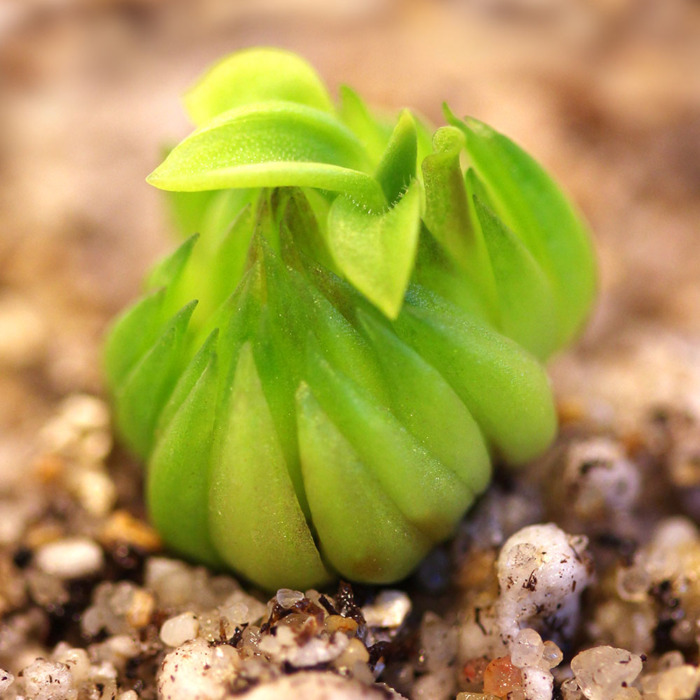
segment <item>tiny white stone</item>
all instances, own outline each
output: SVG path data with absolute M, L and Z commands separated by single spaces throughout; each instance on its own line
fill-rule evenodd
M 160 630 L 160 638 L 166 646 L 177 647 L 188 641 L 196 638 L 199 631 L 199 622 L 196 615 L 191 612 L 185 612 L 164 622 Z
M 110 512 L 117 498 L 116 487 L 107 474 L 101 471 L 83 470 L 74 478 L 73 489 L 82 507 L 91 514 L 98 517 L 104 517 Z
M 304 593 L 300 591 L 284 588 L 277 590 L 276 599 L 278 604 L 287 610 L 304 599 Z
M 618 692 L 624 687 L 630 686 L 641 672 L 642 668 L 642 662 L 639 656 L 628 651 L 607 646 L 599 646 L 584 651 L 576 655 L 571 662 L 571 669 L 582 692 L 589 700 L 614 700 Z
M 35 560 L 38 567 L 43 571 L 63 579 L 72 579 L 97 573 L 103 567 L 103 554 L 99 545 L 89 538 L 81 537 L 72 537 L 41 545 L 36 552 Z
M 117 696 L 116 700 L 138 700 L 138 694 L 133 690 L 129 690 L 121 693 Z
M 386 590 L 379 593 L 373 603 L 362 608 L 363 615 L 368 626 L 373 627 L 394 628 L 401 625 L 411 610 L 411 603 L 410 599 L 404 592 L 395 590 Z
M 587 565 L 585 549 L 587 542 L 586 537 L 569 535 L 553 523 L 524 527 L 508 539 L 501 550 L 497 563 L 497 572 L 501 594 L 497 604 L 497 621 L 502 637 L 510 644 L 522 627 L 535 619 L 545 617 L 556 618 L 560 623 L 565 634 L 576 625 L 579 611 L 580 594 L 590 581 L 591 573 Z
M 284 676 L 270 683 L 266 683 L 256 687 L 245 695 L 246 700 L 278 700 L 282 698 L 302 698 L 306 700 L 374 700 L 382 700 L 387 698 L 387 692 L 391 693 L 390 697 L 394 700 L 403 700 L 403 696 L 399 695 L 396 691 L 390 691 L 385 687 L 379 689 L 327 672 L 302 672 L 291 675 Z
M 109 426 L 110 418 L 110 413 L 106 403 L 102 400 L 94 396 L 87 394 L 74 394 L 65 399 L 61 407 L 61 412 L 70 422 L 74 426 L 83 430 L 105 428 Z
M 529 667 L 522 670 L 523 687 L 527 700 L 551 700 L 553 693 L 553 683 L 554 681 L 552 673 L 548 670 L 537 668 Z
M 77 693 L 73 686 L 73 680 L 70 670 L 64 664 L 47 661 L 43 659 L 38 659 L 23 670 L 22 674 L 26 695 L 33 700 L 75 700 Z
M 191 568 L 183 562 L 162 557 L 150 557 L 146 564 L 145 577 L 145 587 L 155 593 L 161 605 L 175 607 L 186 604 L 190 600 L 194 585 L 194 576 Z
M 520 631 L 513 642 L 511 648 L 511 660 L 514 666 L 519 668 L 532 667 L 539 667 L 544 650 L 544 644 L 539 634 L 534 629 L 526 628 Z
M 157 678 L 159 697 L 163 700 L 220 700 L 227 696 L 227 690 L 237 671 L 239 657 L 235 649 L 226 645 L 215 647 L 210 646 L 205 640 L 198 638 L 187 642 L 166 655 Z
M 667 670 L 660 674 L 657 691 L 658 696 L 660 700 L 686 700 L 694 696 L 700 681 L 700 671 L 696 668 L 690 665 L 685 664 Z
M 2 512 L 2 518 L 0 518 L 0 545 L 11 545 L 20 539 L 30 515 L 30 511 L 26 504 L 19 502 L 13 502 L 8 499 L 0 502 L 0 512 Z
M 0 669 L 0 694 L 6 690 L 11 686 L 14 681 L 14 676 L 10 673 L 4 669 Z
M 420 629 L 420 642 L 421 652 L 425 657 L 425 662 L 429 675 L 437 673 L 452 663 L 457 651 L 457 630 L 455 626 L 445 621 L 439 616 L 431 611 L 427 611 L 423 618 Z
M 78 685 L 87 679 L 90 669 L 90 660 L 86 651 L 80 648 L 71 648 L 65 643 L 60 643 L 54 652 L 53 656 L 53 660 L 67 666 L 71 673 L 74 683 Z

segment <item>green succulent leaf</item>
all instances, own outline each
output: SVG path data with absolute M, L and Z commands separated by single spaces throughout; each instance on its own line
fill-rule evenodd
M 168 193 L 168 199 L 171 219 L 174 227 L 182 236 L 187 237 L 199 232 L 202 227 L 202 220 L 208 211 L 211 201 L 218 193 L 214 191 L 205 191 L 191 192 L 172 191 Z
M 390 384 L 391 407 L 394 414 L 421 444 L 427 450 L 458 475 L 474 494 L 481 493 L 488 484 L 491 472 L 490 457 L 480 429 L 467 408 L 441 374 L 418 353 L 399 339 L 387 324 L 370 314 L 359 311 L 363 327 L 370 337 L 375 348 L 384 374 Z
M 331 100 L 322 82 L 313 68 L 303 59 L 294 53 L 275 48 L 252 48 L 232 55 L 215 64 L 207 73 L 184 97 L 185 106 L 194 124 L 202 125 L 218 115 L 231 109 L 254 103 L 282 100 L 304 105 L 328 112 L 334 111 Z
M 394 324 L 397 334 L 416 350 L 442 374 L 478 422 L 486 439 L 510 463 L 521 464 L 533 458 L 550 444 L 556 432 L 556 413 L 547 376 L 539 362 L 518 344 L 424 290 L 414 288 L 409 295 L 403 312 Z
M 245 343 L 240 352 L 230 397 L 220 429 L 211 470 L 209 489 L 209 520 L 212 541 L 226 563 L 252 580 L 269 589 L 276 588 L 282 574 L 290 587 L 302 590 L 331 579 L 318 552 L 298 501 L 256 367 L 251 345 Z
M 410 523 L 428 536 L 438 540 L 450 535 L 456 521 L 473 500 L 471 491 L 454 472 L 427 451 L 386 407 L 368 399 L 357 385 L 331 367 L 311 346 L 305 376 L 305 380 L 324 411 L 353 446 L 356 452 L 379 482 L 388 496 Z
M 558 341 L 555 322 L 556 312 L 554 296 L 549 279 L 526 247 L 476 195 L 474 201 L 477 215 L 488 251 L 499 297 L 500 325 L 504 333 L 527 349 L 543 361 L 556 349 Z
M 418 181 L 414 180 L 400 200 L 388 211 L 374 213 L 357 204 L 347 197 L 338 197 L 331 208 L 328 217 L 328 245 L 335 264 L 351 283 L 390 318 L 395 318 L 399 313 L 414 265 L 420 228 L 421 191 Z
M 215 427 L 218 384 L 218 370 L 216 347 L 218 332 L 213 332 L 181 376 L 159 419 L 158 439 L 149 463 L 147 483 L 147 498 L 151 517 L 166 543 L 193 559 L 200 559 L 212 565 L 220 565 L 220 558 L 210 540 L 208 514 L 208 476 Z M 185 529 L 181 525 L 183 520 L 189 524 Z
M 185 333 L 196 304 L 194 300 L 174 316 L 158 339 L 137 362 L 120 384 L 117 395 L 117 422 L 124 435 L 128 436 L 131 448 L 139 455 L 146 456 L 150 454 L 155 440 L 155 430 L 160 412 L 177 381 L 182 361 L 181 353 L 185 343 Z
M 409 111 L 405 110 L 400 116 L 382 159 L 375 173 L 375 177 L 382 188 L 388 202 L 394 203 L 403 195 L 414 179 L 416 174 L 417 136 L 415 121 Z
M 103 362 L 106 372 L 114 386 L 121 386 L 128 375 L 158 336 L 161 329 L 162 308 L 166 289 L 160 288 L 145 296 L 116 319 L 109 332 L 103 354 Z
M 466 140 L 466 149 L 475 169 L 483 180 L 498 214 L 510 229 L 524 241 L 531 252 L 549 275 L 554 288 L 557 311 L 558 345 L 563 346 L 578 332 L 590 306 L 596 290 L 596 266 L 589 235 L 585 226 L 557 185 L 533 159 L 509 139 L 476 119 L 459 120 L 447 110 L 448 121 L 464 133 Z
M 363 142 L 372 158 L 378 162 L 385 150 L 392 133 L 391 125 L 377 119 L 371 112 L 360 96 L 351 88 L 347 86 L 340 86 L 340 97 L 339 116 L 342 122 L 356 134 Z
M 191 191 L 243 187 L 281 187 L 288 186 L 311 187 L 348 193 L 371 206 L 382 206 L 385 201 L 380 185 L 365 172 L 371 165 L 363 146 L 353 133 L 327 113 L 307 106 L 284 102 L 266 102 L 237 108 L 218 116 L 199 129 L 172 150 L 164 162 L 147 178 L 150 183 L 163 189 Z
M 495 294 L 493 276 L 480 228 L 473 224 L 465 181 L 461 165 L 461 158 L 466 140 L 461 131 L 449 125 L 437 130 L 433 138 L 434 152 L 423 160 L 422 165 L 426 201 L 425 224 L 429 231 L 442 247 L 465 272 L 467 277 L 473 281 L 487 308 L 493 308 Z
M 431 548 L 431 540 L 407 520 L 385 491 L 379 481 L 356 452 L 351 441 L 345 438 L 336 425 L 323 410 L 307 385 L 302 382 L 297 395 L 297 409 L 299 417 L 299 440 L 305 485 L 313 520 L 324 557 L 336 570 L 353 579 L 375 583 L 389 583 L 406 576 Z

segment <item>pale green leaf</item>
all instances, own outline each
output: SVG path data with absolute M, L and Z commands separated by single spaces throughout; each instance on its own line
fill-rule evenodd
M 212 334 L 181 376 L 169 401 L 160 417 L 157 442 L 149 462 L 147 480 L 147 495 L 150 517 L 166 543 L 180 553 L 216 566 L 222 563 L 210 541 L 207 504 L 210 461 L 214 430 L 217 386 L 216 334 Z
M 279 102 L 247 106 L 227 112 L 193 133 L 172 150 L 166 159 L 147 179 L 150 183 L 163 189 L 191 191 L 237 187 L 276 187 L 291 186 L 310 187 L 343 192 L 367 202 L 369 206 L 382 206 L 385 201 L 380 185 L 367 172 L 371 166 L 363 146 L 348 129 L 330 115 L 306 106 Z
M 391 124 L 372 115 L 362 98 L 351 88 L 347 86 L 340 86 L 340 100 L 339 116 L 343 123 L 350 128 L 365 145 L 370 156 L 378 163 L 387 145 L 392 132 Z
M 118 388 L 116 395 L 116 420 L 121 432 L 134 452 L 140 456 L 145 457 L 149 455 L 156 438 L 155 431 L 159 415 L 167 401 L 177 381 L 183 361 L 182 353 L 187 327 L 197 302 L 193 301 L 182 309 L 172 318 L 162 334 L 131 370 Z
M 447 119 L 463 132 L 466 138 L 466 149 L 475 169 L 485 184 L 497 214 L 515 234 L 522 239 L 550 277 L 554 290 L 557 307 L 558 347 L 563 346 L 579 331 L 592 303 L 596 289 L 596 264 L 589 233 L 581 218 L 557 185 L 535 160 L 503 135 L 475 119 L 459 120 L 446 109 Z
M 246 343 L 240 352 L 230 396 L 212 463 L 209 494 L 209 521 L 212 540 L 224 562 L 253 582 L 270 591 L 283 586 L 304 590 L 312 585 L 317 586 L 330 578 L 322 562 L 294 490 L 256 367 L 251 346 Z
M 432 541 L 407 520 L 384 490 L 381 484 L 319 404 L 306 384 L 302 384 L 297 395 L 299 442 L 304 480 L 315 529 L 324 558 L 345 577 L 368 583 L 387 583 L 405 578 L 432 546 Z
M 416 175 L 417 135 L 415 121 L 408 110 L 404 110 L 400 116 L 381 161 L 375 173 L 375 178 L 382 188 L 388 202 L 393 204 L 404 193 Z
M 556 432 L 556 414 L 549 382 L 543 367 L 536 358 L 515 342 L 479 321 L 470 317 L 426 290 L 411 286 L 404 308 L 394 327 L 399 337 L 418 351 L 447 380 L 478 423 L 487 439 L 508 462 L 519 464 L 534 458 L 549 446 Z
M 425 361 L 416 351 L 400 340 L 387 324 L 374 316 L 359 310 L 358 314 L 364 328 L 370 337 L 386 379 L 389 383 L 392 409 L 396 416 L 427 450 L 458 475 L 474 494 L 480 494 L 488 484 L 491 473 L 490 457 L 479 427 L 464 404 L 437 370 Z
M 519 238 L 508 229 L 493 212 L 484 205 L 480 198 L 474 196 L 475 208 L 488 250 L 499 296 L 500 326 L 505 334 L 519 343 L 540 359 L 546 360 L 557 346 L 556 308 L 550 281 L 539 264 Z
M 402 198 L 390 209 L 384 212 L 369 212 L 346 197 L 338 197 L 329 211 L 327 236 L 329 249 L 338 268 L 356 288 L 389 317 L 394 318 L 398 315 L 414 265 L 420 228 L 421 194 L 419 182 L 414 180 Z
M 474 499 L 472 492 L 456 474 L 422 446 L 416 438 L 406 430 L 388 408 L 369 397 L 362 386 L 357 384 L 326 362 L 319 347 L 309 346 L 306 371 L 304 378 L 326 415 L 341 431 L 367 469 L 377 480 L 388 496 L 410 523 L 436 542 L 450 535 L 457 521 Z
M 277 48 L 253 48 L 232 54 L 213 66 L 197 84 L 185 95 L 184 102 L 190 117 L 196 125 L 202 125 L 221 113 L 242 105 L 273 100 L 290 101 L 330 112 L 333 108 L 325 86 L 309 63 L 296 54 Z

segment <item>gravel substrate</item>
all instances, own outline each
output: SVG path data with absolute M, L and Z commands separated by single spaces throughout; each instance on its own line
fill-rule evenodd
M 237 695 L 259 698 L 390 698 L 482 700 L 548 700 L 553 697 L 568 700 L 685 700 L 699 692 L 698 635 L 700 616 L 700 533 L 694 522 L 700 508 L 700 425 L 694 406 L 700 363 L 687 362 L 677 384 L 675 405 L 631 403 L 623 421 L 613 401 L 601 402 L 599 386 L 615 389 L 615 363 L 591 365 L 585 390 L 559 398 L 562 430 L 556 445 L 540 460 L 519 472 L 498 471 L 494 484 L 460 526 L 454 540 L 435 550 L 412 578 L 392 588 L 361 587 L 342 582 L 329 591 L 281 589 L 271 598 L 226 575 L 182 562 L 162 551 L 158 537 L 142 517 L 138 468 L 113 445 L 107 405 L 97 397 L 70 395 L 39 434 L 37 452 L 17 466 L 34 487 L 3 494 L 0 534 L 0 656 L 2 697 L 65 700 L 88 698 L 212 700 Z M 664 347 L 668 364 L 678 365 L 678 346 L 669 341 Z M 638 369 L 631 361 L 621 379 Z

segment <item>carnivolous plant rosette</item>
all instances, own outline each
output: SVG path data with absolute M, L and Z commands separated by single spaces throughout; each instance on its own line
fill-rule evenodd
M 445 107 L 446 125 L 434 131 L 407 109 L 394 120 L 373 114 L 354 91 L 343 87 L 336 106 L 313 69 L 297 55 L 274 49 L 252 49 L 231 55 L 213 68 L 184 100 L 197 129 L 174 148 L 148 181 L 171 192 L 181 229 L 193 235 L 156 267 L 147 280 L 145 296 L 115 322 L 105 348 L 106 369 L 119 431 L 132 450 L 148 462 L 147 498 L 152 519 L 170 547 L 194 559 L 231 568 L 265 588 L 308 588 L 340 575 L 361 582 L 391 582 L 406 576 L 435 543 L 446 538 L 489 480 L 493 456 L 515 465 L 535 457 L 548 446 L 557 430 L 554 405 L 543 362 L 578 333 L 595 293 L 595 266 L 588 232 L 562 193 L 537 164 L 508 139 L 475 119 L 458 119 Z

